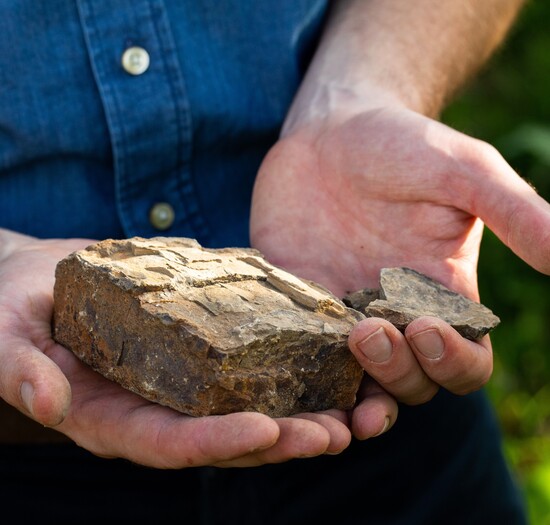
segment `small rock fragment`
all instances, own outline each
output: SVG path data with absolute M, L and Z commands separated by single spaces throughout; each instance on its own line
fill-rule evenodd
M 497 326 L 500 320 L 490 309 L 462 295 L 448 289 L 440 283 L 414 270 L 407 268 L 385 268 L 381 270 L 379 298 L 376 298 L 376 291 L 368 289 L 351 294 L 344 298 L 345 303 L 357 309 L 369 317 L 379 317 L 387 320 L 396 326 L 399 330 L 404 331 L 407 325 L 415 319 L 422 316 L 435 316 L 447 322 L 465 338 L 473 340 L 478 340 Z
M 357 310 L 362 311 L 374 300 L 379 299 L 381 290 L 377 289 L 366 288 L 352 293 L 343 298 L 343 302 L 348 306 Z
M 214 250 L 205 249 L 192 239 L 159 237 L 150 239 L 136 238 L 122 240 L 106 240 L 72 254 L 57 265 L 54 295 L 54 338 L 99 373 L 147 399 L 195 416 L 257 410 L 274 417 L 334 408 L 348 409 L 353 406 L 363 372 L 347 347 L 347 336 L 362 314 L 350 308 L 326 290 L 269 264 L 257 250 L 230 248 Z

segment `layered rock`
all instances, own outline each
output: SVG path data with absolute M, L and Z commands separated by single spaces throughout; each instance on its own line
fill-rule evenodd
M 258 411 L 275 417 L 334 408 L 348 409 L 353 406 L 363 372 L 347 347 L 347 336 L 356 322 L 364 317 L 320 286 L 300 279 L 268 263 L 259 252 L 251 249 L 205 249 L 194 240 L 182 238 L 144 238 L 123 240 L 106 240 L 70 255 L 57 265 L 54 295 L 54 338 L 101 374 L 145 398 L 194 416 L 201 416 L 242 411 Z

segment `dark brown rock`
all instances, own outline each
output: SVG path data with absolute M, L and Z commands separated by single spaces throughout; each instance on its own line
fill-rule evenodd
M 357 308 L 368 317 L 378 317 L 386 319 L 396 326 L 399 330 L 404 331 L 407 325 L 416 318 L 423 316 L 433 316 L 443 319 L 458 331 L 463 337 L 474 340 L 480 339 L 499 324 L 499 318 L 493 314 L 491 310 L 484 306 L 448 289 L 440 283 L 414 270 L 406 268 L 385 268 L 381 270 L 379 298 L 375 298 L 376 293 L 371 290 L 355 292 L 344 299 L 344 302 Z
M 380 290 L 378 289 L 365 288 L 365 289 L 360 290 L 352 293 L 343 298 L 343 302 L 348 306 L 362 312 L 371 302 L 375 300 L 380 298 Z
M 347 348 L 347 337 L 352 327 L 363 315 L 349 308 L 323 288 L 298 278 L 271 265 L 256 250 L 238 249 L 207 250 L 193 240 L 180 238 L 135 238 L 120 241 L 106 240 L 74 253 L 57 265 L 54 298 L 54 338 L 99 373 L 147 399 L 195 416 L 257 410 L 272 416 L 284 416 L 303 411 L 317 411 L 331 408 L 348 409 L 353 406 L 363 372 Z

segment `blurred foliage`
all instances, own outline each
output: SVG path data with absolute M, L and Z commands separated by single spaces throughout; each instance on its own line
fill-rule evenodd
M 482 245 L 479 272 L 481 298 L 501 319 L 501 324 L 492 334 L 495 357 L 495 371 L 487 388 L 496 408 L 503 430 L 507 457 L 525 494 L 530 520 L 533 525 L 550 525 L 550 371 L 550 278 L 535 271 L 517 257 L 486 229 Z M 541 196 L 550 201 L 550 2 L 546 0 L 532 0 L 526 6 L 505 43 L 476 79 L 462 92 L 444 113 L 442 120 L 454 128 L 493 144 L 519 174 L 535 187 Z

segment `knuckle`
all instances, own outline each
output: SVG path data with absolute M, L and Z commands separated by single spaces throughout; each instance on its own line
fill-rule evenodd
M 424 387 L 423 389 L 406 398 L 402 399 L 403 402 L 409 405 L 414 406 L 425 404 L 433 399 L 439 390 L 438 386 L 434 384 L 433 386 Z
M 418 373 L 404 368 L 391 369 L 391 368 L 381 373 L 372 376 L 387 390 L 400 390 L 405 388 L 409 385 L 417 382 Z
M 491 376 L 491 370 L 487 371 L 482 371 L 478 374 L 472 377 L 465 378 L 463 375 L 462 381 L 453 386 L 449 388 L 452 392 L 458 395 L 466 395 L 481 389 L 487 384 Z
M 481 140 L 474 139 L 470 139 L 470 143 L 467 156 L 466 157 L 469 164 L 476 172 L 480 171 L 486 171 L 489 169 L 493 169 L 495 165 L 503 162 L 504 160 L 499 151 L 492 145 Z

